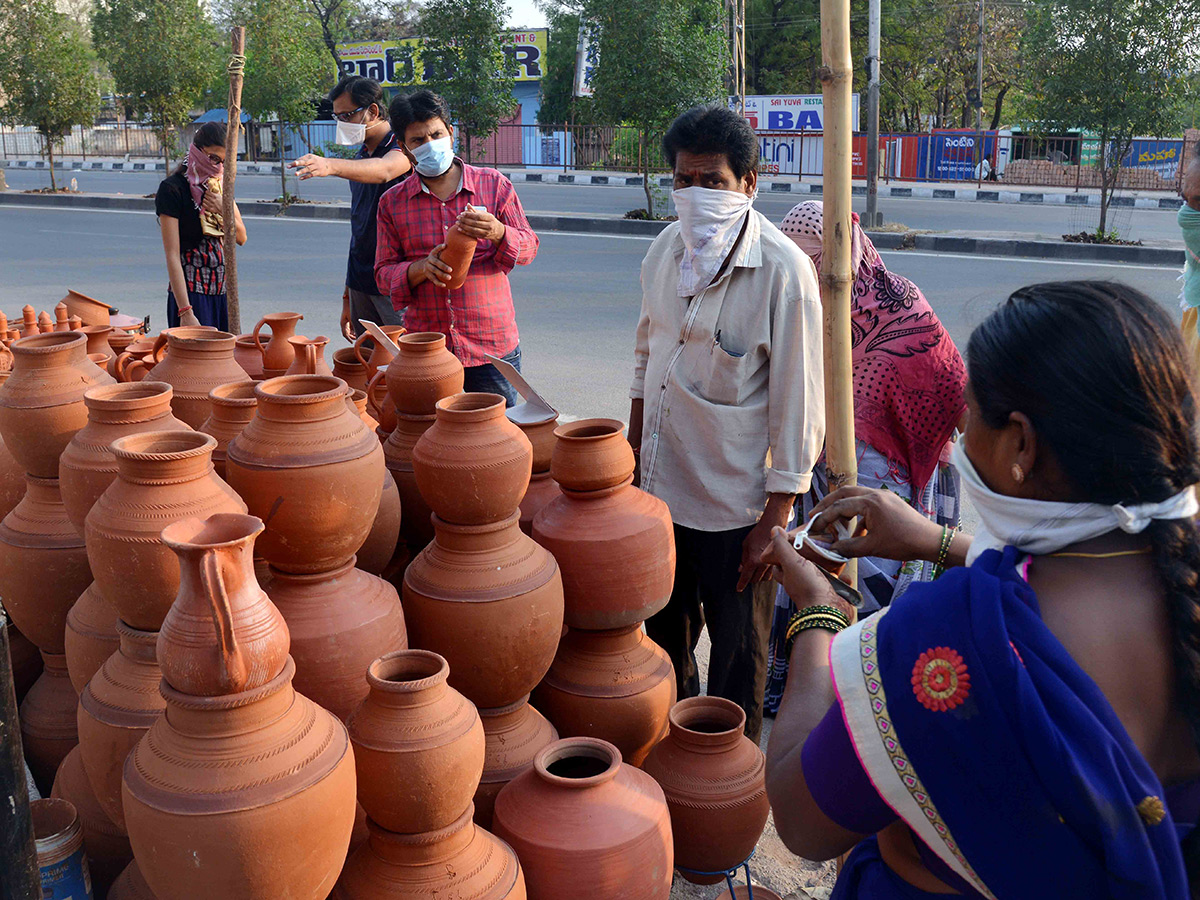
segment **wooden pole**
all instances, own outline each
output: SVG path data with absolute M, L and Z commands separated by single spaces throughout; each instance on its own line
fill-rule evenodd
M 223 241 L 227 303 L 230 328 L 235 335 L 241 333 L 240 310 L 236 262 L 235 191 L 237 156 L 241 126 L 241 101 L 245 56 L 245 28 L 236 25 L 231 32 L 231 55 L 228 67 L 230 83 L 227 108 L 226 155 L 222 187 L 224 232 Z
M 10 659 L 7 617 L 0 610 L 0 899 L 5 900 L 19 900 L 42 896 L 30 810 L 30 804 Z

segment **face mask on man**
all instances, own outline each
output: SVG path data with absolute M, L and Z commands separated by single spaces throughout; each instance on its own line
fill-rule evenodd
M 744 219 L 755 198 L 740 191 L 721 190 L 694 186 L 673 191 L 672 196 L 680 222 L 680 231 L 686 250 L 680 265 L 678 295 L 690 297 L 709 286 L 732 249 L 740 233 Z
M 366 129 L 366 123 L 358 123 L 344 122 L 339 120 L 336 125 L 335 136 L 335 141 L 338 145 L 347 146 L 355 146 L 361 144 L 365 141 Z
M 415 169 L 420 175 L 431 178 L 437 177 L 448 171 L 453 162 L 454 156 L 451 136 L 430 140 L 410 151 L 415 161 Z

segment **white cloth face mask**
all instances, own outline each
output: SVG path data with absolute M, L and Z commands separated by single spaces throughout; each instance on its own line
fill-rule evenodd
M 336 125 L 335 136 L 335 141 L 338 145 L 347 146 L 353 146 L 361 144 L 365 141 L 366 125 L 362 123 L 356 123 L 344 122 L 339 120 Z
M 686 249 L 680 264 L 678 296 L 691 297 L 710 285 L 740 234 L 744 218 L 749 212 L 755 198 L 740 191 L 721 190 L 694 186 L 673 191 L 672 196 L 680 222 L 680 232 Z

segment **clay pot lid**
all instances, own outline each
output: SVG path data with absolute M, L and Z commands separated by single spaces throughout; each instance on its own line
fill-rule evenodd
M 131 460 L 161 460 L 186 459 L 210 455 L 217 445 L 216 438 L 201 432 L 189 431 L 157 431 L 130 435 L 118 439 L 111 444 L 111 450 L 118 459 Z
M 336 376 L 316 375 L 285 375 L 266 379 L 255 384 L 255 395 L 260 403 L 265 401 L 272 403 L 292 405 L 319 403 L 335 399 L 344 401 L 348 384 Z
M 143 319 L 128 315 L 115 313 L 110 316 L 110 324 L 116 329 L 127 332 L 142 328 L 144 324 Z
M 678 701 L 670 710 L 668 716 L 671 729 L 677 733 L 682 732 L 691 743 L 722 743 L 743 733 L 746 719 L 744 710 L 737 704 L 725 698 L 713 696 L 696 696 Z
M 435 652 L 424 650 L 411 649 L 391 652 L 380 657 L 370 664 L 367 671 L 367 680 L 373 689 L 391 693 L 417 693 L 447 682 L 449 674 L 448 660 Z
M 255 515 L 237 513 L 217 513 L 205 518 L 190 516 L 168 525 L 161 532 L 162 542 L 177 552 L 196 550 L 219 549 L 235 547 L 255 537 L 265 529 L 263 521 Z
M 622 757 L 618 748 L 609 742 L 598 738 L 574 737 L 561 739 L 546 746 L 534 758 L 533 766 L 538 776 L 547 782 L 561 788 L 582 789 L 596 786 L 614 778 L 622 765 Z
M 220 406 L 231 407 L 257 407 L 258 399 L 256 389 L 259 382 L 249 381 L 236 381 L 219 385 L 211 389 L 209 393 L 210 402 Z
M 478 422 L 490 420 L 504 415 L 506 404 L 505 398 L 498 394 L 483 392 L 463 392 L 437 401 L 435 417 L 449 422 Z

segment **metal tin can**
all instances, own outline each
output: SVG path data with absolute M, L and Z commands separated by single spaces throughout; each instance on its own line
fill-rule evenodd
M 39 799 L 30 804 L 38 863 L 41 879 L 41 900 L 92 900 L 93 896 L 88 862 L 84 852 L 81 825 L 74 805 L 63 799 Z

